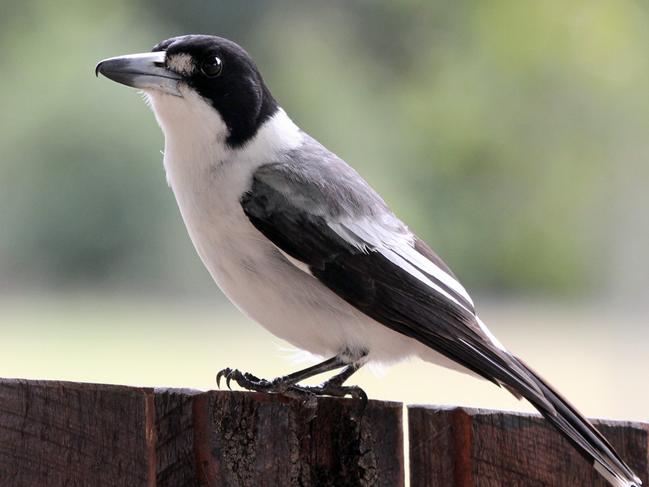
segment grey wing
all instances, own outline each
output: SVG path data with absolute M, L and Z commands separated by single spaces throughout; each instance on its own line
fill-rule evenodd
M 534 399 L 549 411 L 553 410 L 524 366 L 495 340 L 477 317 L 470 297 L 445 264 L 390 211 L 383 201 L 356 172 L 329 152 L 312 158 L 294 156 L 283 162 L 264 165 L 255 172 L 250 190 L 241 198 L 242 208 L 254 226 L 285 253 L 307 265 L 312 275 L 344 300 L 385 326 L 419 341 L 494 383 Z

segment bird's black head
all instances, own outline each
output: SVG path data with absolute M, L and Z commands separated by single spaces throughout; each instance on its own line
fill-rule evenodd
M 250 55 L 236 43 L 221 37 L 204 35 L 186 35 L 165 40 L 153 47 L 152 53 L 117 57 L 100 62 L 97 66 L 97 71 L 118 82 L 144 90 L 151 98 L 158 117 L 166 109 L 155 106 L 177 102 L 164 97 L 190 98 L 197 95 L 217 111 L 227 129 L 226 142 L 230 147 L 240 147 L 254 136 L 261 125 L 279 109 Z M 165 121 L 161 120 L 164 129 Z

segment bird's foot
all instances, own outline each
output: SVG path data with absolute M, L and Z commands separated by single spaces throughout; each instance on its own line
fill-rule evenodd
M 272 381 L 261 379 L 247 372 L 242 372 L 237 369 L 225 368 L 218 373 L 216 377 L 217 386 L 220 387 L 220 381 L 225 377 L 226 385 L 231 390 L 231 382 L 233 381 L 243 388 L 249 390 L 259 392 L 278 393 L 285 392 L 290 385 L 282 382 L 281 377 Z
M 317 386 L 307 386 L 297 385 L 293 386 L 294 389 L 305 394 L 309 394 L 315 396 L 350 397 L 362 401 L 363 405 L 366 405 L 368 401 L 367 395 L 364 390 L 357 386 L 345 386 L 332 383 L 326 382 Z
M 359 386 L 344 386 L 336 381 L 328 381 L 318 386 L 305 386 L 296 384 L 287 377 L 279 377 L 270 381 L 265 379 L 261 379 L 249 373 L 242 372 L 237 369 L 226 368 L 220 371 L 216 377 L 217 386 L 220 387 L 220 381 L 224 378 L 226 382 L 226 387 L 231 388 L 231 382 L 233 381 L 241 387 L 245 389 L 258 392 L 275 393 L 282 393 L 292 396 L 305 397 L 315 397 L 324 396 L 343 397 L 348 396 L 362 401 L 363 407 L 367 404 L 368 398 L 365 392 Z

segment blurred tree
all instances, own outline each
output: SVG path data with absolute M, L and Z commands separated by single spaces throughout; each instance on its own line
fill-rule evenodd
M 89 4 L 75 0 L 63 6 L 44 2 L 4 2 L 0 38 L 8 47 L 2 57 L 0 143 L 4 154 L 0 163 L 0 274 L 5 281 L 95 283 L 130 282 L 133 286 L 189 292 L 212 288 L 191 249 L 165 182 L 158 153 L 163 141 L 150 113 L 123 89 L 90 78 L 91 68 L 100 57 L 146 49 L 162 38 L 190 32 L 217 33 L 241 42 L 254 56 L 277 98 L 301 126 L 357 168 L 386 198 L 393 208 L 440 252 L 472 290 L 494 293 L 558 293 L 611 292 L 626 296 L 647 286 L 649 227 L 646 217 L 646 129 L 649 123 L 645 82 L 649 72 L 645 51 L 649 6 L 629 0 L 523 3 L 512 0 L 441 2 L 370 0 L 319 2 L 270 1 L 230 2 L 150 0 Z

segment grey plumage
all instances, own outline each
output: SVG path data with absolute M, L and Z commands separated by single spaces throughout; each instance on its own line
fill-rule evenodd
M 274 190 L 267 196 L 288 197 L 298 207 L 312 214 L 332 219 L 347 217 L 351 218 L 370 217 L 382 214 L 388 217 L 391 222 L 405 230 L 405 226 L 393 215 L 384 201 L 354 169 L 307 134 L 304 133 L 302 143 L 297 147 L 278 155 L 276 164 L 271 162 L 262 166 L 255 172 L 254 177 Z

